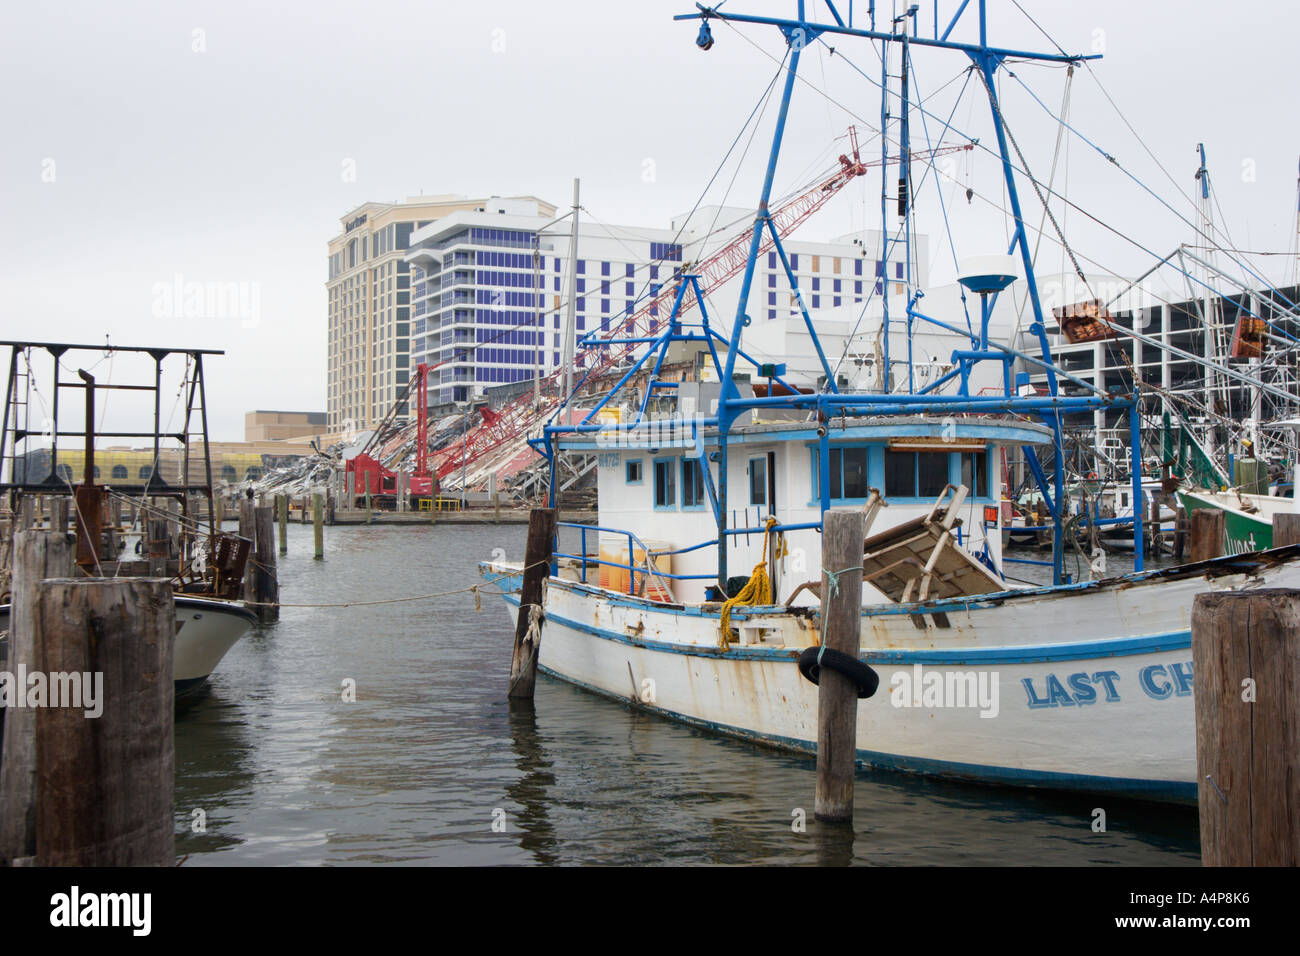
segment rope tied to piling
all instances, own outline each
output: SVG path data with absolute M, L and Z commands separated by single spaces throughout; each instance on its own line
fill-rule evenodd
M 843 568 L 835 572 L 824 568 L 822 573 L 826 576 L 829 587 L 827 597 L 833 596 L 839 597 L 839 576 L 854 571 L 860 572 L 864 569 L 860 565 Z M 819 636 L 819 649 L 816 662 L 819 668 L 822 664 L 826 646 L 823 637 Z

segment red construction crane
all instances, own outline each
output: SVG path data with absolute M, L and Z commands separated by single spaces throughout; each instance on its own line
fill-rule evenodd
M 391 407 L 363 450 L 346 462 L 345 471 L 353 476 L 353 488 L 356 499 L 364 498 L 368 493 L 378 499 L 377 507 L 395 504 L 397 492 L 397 475 L 378 460 L 385 457 L 383 451 L 376 448 L 387 428 L 395 419 L 399 408 L 406 402 L 412 390 L 416 391 L 416 466 L 409 479 L 408 495 L 410 504 L 417 505 L 420 499 L 433 497 L 437 484 L 428 469 L 428 448 L 427 417 L 428 397 L 427 382 L 429 370 L 438 367 L 420 363 L 416 368 L 414 377 Z M 379 458 L 372 456 L 371 451 L 376 451 Z
M 447 448 L 439 458 L 436 475 L 440 479 L 471 464 L 505 442 L 513 442 L 551 415 L 564 397 L 557 394 L 564 369 L 558 368 L 543 379 L 543 398 L 534 406 L 532 396 L 525 393 L 496 412 L 483 408 L 481 424 L 468 431 L 461 442 Z M 809 188 L 769 212 L 777 234 L 786 237 L 815 213 L 855 178 L 864 174 L 868 168 L 881 166 L 880 160 L 864 164 L 860 159 L 855 126 L 849 128 L 851 156 L 840 154 L 838 167 Z M 592 379 L 615 366 L 637 348 L 637 344 L 598 345 L 603 340 L 646 337 L 669 315 L 678 291 L 678 283 L 670 282 L 606 334 L 591 339 L 595 344 L 587 355 L 598 356 L 585 377 Z M 677 271 L 697 276 L 706 294 L 740 273 L 747 263 L 753 228 L 748 226 L 714 253 Z M 926 160 L 950 153 L 974 149 L 972 143 L 913 154 L 913 159 Z M 679 317 L 697 304 L 689 284 L 678 313 Z M 767 232 L 759 250 L 760 255 L 772 249 L 775 242 Z M 574 364 L 584 367 L 586 355 L 578 355 Z M 888 164 L 898 162 L 898 157 L 890 157 Z

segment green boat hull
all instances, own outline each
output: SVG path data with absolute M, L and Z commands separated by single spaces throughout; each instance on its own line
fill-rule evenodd
M 1198 510 L 1219 510 L 1225 515 L 1225 548 L 1227 554 L 1237 554 L 1273 548 L 1273 533 L 1271 523 L 1245 513 L 1180 491 L 1177 498 L 1188 513 Z

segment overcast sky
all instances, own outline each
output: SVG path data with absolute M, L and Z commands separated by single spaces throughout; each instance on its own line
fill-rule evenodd
M 226 349 L 209 367 L 213 438 L 241 439 L 244 412 L 253 408 L 325 409 L 326 245 L 344 212 L 362 202 L 426 194 L 532 194 L 566 206 L 574 175 L 582 178 L 583 204 L 599 222 L 661 226 L 694 204 L 776 70 L 785 46 L 772 28 L 715 26 L 712 51 L 695 48 L 696 23 L 673 23 L 672 15 L 694 9 L 687 1 L 450 3 L 148 3 L 111 3 L 7 4 L 0 27 L 0 212 L 3 216 L 0 323 L 2 337 Z M 1220 2 L 1020 2 L 1066 51 L 1106 55 L 1072 80 L 1070 123 L 1190 219 L 1196 142 L 1205 142 L 1218 199 L 1234 242 L 1251 250 L 1287 252 L 1294 241 L 1298 152 L 1294 39 L 1300 13 L 1276 0 L 1234 16 Z M 1137 244 L 1163 255 L 1192 238 L 1192 229 L 1073 137 L 1057 159 L 1056 187 L 1114 231 L 1056 206 L 1066 234 L 1093 268 L 1133 275 L 1152 263 Z M 819 44 L 806 50 L 777 191 L 804 186 L 844 148 L 844 129 L 856 121 L 869 154 L 878 154 L 879 94 L 852 66 L 878 79 L 879 57 L 868 42 L 833 40 L 835 57 Z M 962 156 L 949 165 L 944 197 L 961 255 L 1005 251 L 1000 172 L 983 156 Z M 1046 181 L 1052 168 L 1057 126 L 1012 78 L 1002 78 L 1007 119 L 1035 175 Z M 158 299 L 179 275 L 183 282 L 243 282 L 257 315 L 193 316 Z M 798 234 L 819 240 L 878 223 L 880 186 L 877 179 L 849 188 Z M 912 81 L 926 95 L 953 81 L 935 100 L 934 117 L 951 111 L 967 63 L 958 55 L 917 50 Z M 1050 49 L 1047 41 L 1008 0 L 990 0 L 993 38 L 1007 47 Z M 919 226 L 930 235 L 936 282 L 953 277 L 937 191 L 918 198 Z M 771 108 L 727 197 L 733 205 L 753 203 L 771 128 Z M 1012 70 L 1055 112 L 1066 90 L 1064 69 L 1013 64 Z M 987 103 L 973 85 L 958 104 L 953 125 L 991 145 Z M 723 9 L 786 15 L 795 2 L 732 0 Z M 1275 256 L 1252 260 L 1274 280 L 1290 278 L 1295 261 Z M 1060 270 L 1060 250 L 1045 240 L 1040 269 Z M 1037 224 L 1042 208 L 1028 189 L 1021 192 L 1027 219 Z M 1103 87 L 1141 136 L 1150 157 L 1104 98 Z M 720 202 L 733 178 L 729 164 L 708 199 Z M 924 148 L 924 133 L 913 120 L 913 148 Z M 933 33 L 927 2 L 921 32 Z M 972 38 L 973 20 L 953 37 Z

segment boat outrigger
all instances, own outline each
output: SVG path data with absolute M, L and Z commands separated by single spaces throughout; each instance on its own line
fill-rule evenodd
M 681 267 L 674 306 L 659 327 L 587 334 L 584 347 L 638 349 L 614 389 L 577 414 L 578 388 L 533 442 L 555 473 L 561 455 L 597 457 L 599 524 L 564 528 L 577 550 L 559 550 L 545 589 L 540 668 L 561 680 L 709 730 L 798 752 L 817 747 L 817 689 L 800 675 L 799 655 L 820 642 L 820 597 L 840 570 L 817 568 L 823 517 L 834 507 L 866 510 L 861 656 L 888 689 L 858 708 L 859 764 L 1001 784 L 1108 793 L 1168 802 L 1195 802 L 1197 792 L 1190 620 L 1194 595 L 1207 590 L 1300 585 L 1300 546 L 1227 557 L 1173 569 L 1144 571 L 1142 508 L 1129 508 L 1135 572 L 1103 580 L 1071 581 L 1065 571 L 1063 523 L 1068 520 L 1061 417 L 1077 411 L 1128 411 L 1131 501 L 1143 502 L 1140 430 L 1143 395 L 1095 388 L 1054 365 L 996 79 L 1007 59 L 1072 65 L 1094 57 L 1005 49 L 989 44 L 983 0 L 965 15 L 978 18 L 978 41 L 949 39 L 968 5 L 931 38 L 918 32 L 916 6 L 883 30 L 853 26 L 828 2 L 829 19 L 767 17 L 705 7 L 677 19 L 699 20 L 702 39 L 713 24 L 773 26 L 787 41 L 782 93 L 734 321 L 727 332 L 712 327 L 699 275 Z M 914 327 L 934 327 L 949 338 L 952 359 L 946 373 L 923 386 L 909 373 L 880 375 L 875 390 L 848 390 L 823 350 L 768 209 L 802 51 L 817 40 L 843 46 L 856 38 L 880 45 L 885 110 L 898 124 L 897 156 L 910 157 L 908 76 L 914 47 L 953 52 L 969 57 L 991 114 L 1013 233 L 1009 255 L 979 256 L 959 268 L 963 290 L 980 298 L 979 322 L 965 328 L 936 316 L 910 284 L 899 316 L 890 317 L 889 281 L 877 287 L 883 368 L 912 345 Z M 812 386 L 746 352 L 743 342 L 756 257 L 769 246 L 779 256 L 823 373 Z M 1054 534 L 1050 585 L 1021 587 L 1006 574 L 1002 470 L 993 466 L 1004 449 L 1051 449 L 1054 471 L 1046 474 L 1036 453 L 1026 454 Z M 1014 282 L 1023 282 L 1036 355 L 992 340 L 989 322 Z M 907 243 L 915 187 L 907 160 L 898 169 L 899 227 L 881 229 L 884 262 L 892 242 Z M 495 560 L 481 565 L 482 575 L 501 584 L 512 617 L 520 604 L 521 564 Z M 663 374 L 675 357 L 697 355 L 704 370 L 690 389 Z M 1047 371 L 1047 393 L 1028 389 L 1026 367 Z M 882 163 L 882 219 L 892 210 Z
M 17 341 L 3 341 L 10 350 L 3 416 L 0 426 L 0 492 L 14 514 L 22 513 L 24 499 L 70 499 L 77 540 L 76 559 L 79 573 L 89 576 L 155 574 L 172 579 L 177 626 L 174 641 L 174 682 L 178 701 L 201 689 L 224 656 L 259 620 L 240 603 L 243 574 L 251 545 L 247 539 L 221 532 L 217 527 L 207 423 L 203 359 L 221 351 Z M 147 394 L 152 400 L 152 431 L 97 430 L 96 395 L 118 391 Z M 133 512 L 138 532 L 134 537 L 143 543 L 145 523 L 151 518 L 168 518 L 180 529 L 176 542 L 164 542 L 167 553 L 153 557 L 125 552 L 127 536 L 109 529 L 109 516 L 124 510 Z M 152 444 L 148 463 L 132 476 L 120 465 L 102 479 L 95 458 L 96 440 L 108 437 L 146 439 Z M 147 383 L 99 382 L 83 367 L 74 381 L 62 366 L 65 360 L 87 357 L 98 356 L 91 369 L 104 359 L 118 358 L 118 371 L 133 357 L 153 363 Z M 184 411 L 176 428 L 162 420 L 163 363 L 170 356 L 182 356 L 185 366 L 178 393 Z M 58 399 L 71 389 L 84 395 L 84 418 L 71 424 Z M 60 438 L 80 437 L 82 447 L 60 458 Z M 9 604 L 0 604 L 0 633 L 9 631 Z M 50 371 L 37 389 L 41 358 L 50 360 Z M 80 456 L 81 481 L 74 484 L 73 458 Z M 163 442 L 177 442 L 175 462 Z M 41 440 L 49 440 L 49 448 L 36 447 Z M 34 395 L 42 407 L 32 408 Z

